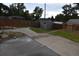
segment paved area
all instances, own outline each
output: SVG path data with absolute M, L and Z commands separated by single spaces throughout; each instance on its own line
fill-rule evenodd
M 43 45 L 39 43 L 34 40 L 33 40 L 28 37 L 24 37 L 15 39 L 8 40 L 6 41 L 1 44 L 0 45 L 0 56 L 57 56 L 60 55 L 56 53 L 50 49 Z
M 27 52 L 29 54 L 21 54 L 23 55 L 56 55 L 69 56 L 79 56 L 79 43 L 75 43 L 75 42 L 69 40 L 62 37 L 50 35 L 45 33 L 44 34 L 40 34 L 39 36 L 39 34 L 32 31 L 28 28 L 18 28 L 20 29 L 8 30 L 6 31 L 15 31 L 24 33 L 30 37 L 33 38 L 32 42 L 28 43 L 29 44 L 22 42 L 25 44 L 21 46 L 25 46 L 23 48 L 24 52 L 29 51 L 30 52 L 32 53 L 30 54 Z M 17 48 L 17 50 L 15 48 L 14 51 L 16 51 L 16 52 L 17 53 L 12 55 L 16 55 L 20 53 L 24 53 L 22 52 L 18 52 L 18 51 L 22 51 L 22 48 L 19 46 L 18 45 L 18 49 L 17 47 L 17 44 L 20 45 L 18 42 L 16 45 L 11 44 L 13 45 L 12 46 L 16 48 Z M 10 49 L 14 49 L 10 46 L 10 48 L 5 49 L 7 50 L 0 48 L 0 52 L 2 55 L 1 51 L 3 51 L 4 52 L 9 50 L 10 52 L 10 54 L 13 50 L 10 51 Z M 41 44 L 41 45 L 37 44 L 37 42 Z M 3 54 L 7 55 L 9 54 L 5 53 Z M 5 43 L 6 46 L 5 42 L 2 46 L 1 44 L 2 47 Z M 38 46 L 39 47 L 37 47 L 34 46 Z M 49 49 L 47 49 L 48 46 Z M 35 48 L 34 48 L 32 47 L 36 47 Z M 46 51 L 45 49 L 46 47 Z M 41 47 L 42 46 L 42 49 Z M 40 50 L 41 49 L 43 50 Z M 38 52 L 35 52 L 36 51 Z
M 38 35 L 41 36 L 41 35 L 43 36 L 37 39 L 35 39 L 35 40 L 44 45 L 51 49 L 59 54 L 63 56 L 79 56 L 79 43 L 76 43 L 67 39 L 57 36 L 50 35 L 45 33 L 41 34 Z
M 3 31 L 9 31 L 20 32 L 24 33 L 32 38 L 39 36 L 39 35 L 31 30 L 30 30 L 29 26 L 28 28 L 21 28 L 9 29 Z
M 58 54 L 47 47 L 41 44 L 34 40 L 34 36 L 35 37 L 38 37 L 38 34 L 32 31 L 28 28 L 19 28 L 17 29 L 13 29 L 5 30 L 3 31 L 8 31 L 21 32 L 26 34 L 28 36 L 19 38 L 16 39 L 13 39 L 5 41 L 1 44 L 0 45 L 0 55 L 3 56 L 59 56 L 59 54 Z M 32 37 L 33 39 L 31 39 Z

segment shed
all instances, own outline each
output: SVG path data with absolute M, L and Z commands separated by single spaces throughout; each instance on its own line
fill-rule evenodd
M 62 29 L 63 27 L 64 22 L 58 21 L 53 21 L 53 29 Z
M 79 30 L 79 19 L 70 19 L 66 24 L 66 29 L 71 30 Z
M 40 22 L 40 27 L 46 29 L 52 29 L 52 21 L 49 19 L 41 19 Z

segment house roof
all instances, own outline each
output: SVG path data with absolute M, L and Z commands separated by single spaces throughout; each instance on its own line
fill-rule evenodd
M 9 16 L 9 19 L 24 19 L 24 17 L 20 16 Z
M 0 19 L 8 19 L 8 17 L 6 16 L 0 16 Z
M 66 23 L 70 25 L 75 24 L 79 24 L 79 19 L 71 19 Z
M 20 16 L 0 16 L 0 20 L 4 20 L 7 19 L 5 20 L 10 19 L 26 19 L 24 17 Z

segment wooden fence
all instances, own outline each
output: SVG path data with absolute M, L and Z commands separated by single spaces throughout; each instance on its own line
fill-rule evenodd
M 0 18 L 0 27 L 8 26 L 11 27 L 39 27 L 40 26 L 38 21 L 34 21 L 24 20 L 16 20 L 18 19 L 14 20 L 16 19 L 8 20 L 1 20 Z
M 77 31 L 78 30 L 79 32 L 79 25 L 75 24 L 70 25 L 66 24 L 64 24 L 63 27 L 63 29 L 73 31 Z

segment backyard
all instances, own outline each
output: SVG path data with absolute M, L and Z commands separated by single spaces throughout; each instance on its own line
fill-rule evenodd
M 61 56 L 59 55 L 64 56 L 75 56 L 79 55 L 79 12 L 76 12 L 79 11 L 79 4 L 74 3 L 66 4 L 62 4 L 61 7 L 59 3 L 53 4 L 49 4 L 47 3 L 43 4 L 39 4 L 35 3 L 33 6 L 33 4 L 21 3 L 13 3 L 8 5 L 4 3 L 0 3 L 0 13 L 1 11 L 0 16 L 0 56 Z M 58 4 L 58 8 L 57 6 Z M 62 12 L 61 10 L 62 8 Z M 42 6 L 44 7 L 41 7 Z M 78 7 L 78 10 L 77 9 Z M 31 11 L 33 12 L 30 12 Z M 59 13 L 60 12 L 62 13 Z

